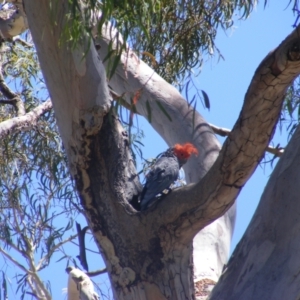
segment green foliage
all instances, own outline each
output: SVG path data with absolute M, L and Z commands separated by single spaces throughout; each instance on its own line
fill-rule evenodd
M 125 125 L 124 127 L 128 129 L 129 133 L 129 137 L 131 153 L 132 157 L 134 161 L 135 166 L 137 166 L 137 159 L 138 157 L 143 160 L 144 160 L 142 147 L 144 147 L 142 140 L 143 140 L 145 136 L 143 130 L 139 129 L 141 128 L 135 127 L 133 128 Z
M 193 69 L 197 69 L 201 66 L 203 58 L 203 54 L 212 54 L 218 50 L 214 42 L 219 25 L 225 30 L 233 25 L 233 16 L 236 11 L 241 9 L 241 17 L 247 17 L 251 11 L 254 5 L 254 1 L 207 1 L 203 0 L 193 1 L 172 1 L 167 1 L 157 2 L 149 4 L 150 9 L 148 9 L 149 15 L 145 15 L 148 10 L 140 10 L 136 12 L 137 16 L 141 15 L 148 19 L 144 29 L 138 31 L 138 24 L 133 24 L 134 28 L 134 36 L 131 35 L 130 43 L 133 47 L 141 52 L 143 59 L 147 61 L 161 76 L 169 82 L 175 84 L 182 84 L 183 80 L 187 75 L 191 74 Z M 142 55 L 145 51 L 154 55 L 156 62 L 154 65 L 147 55 Z
M 297 26 L 299 21 L 300 15 L 299 0 L 290 0 L 288 4 L 288 5 L 292 4 L 292 9 L 294 13 L 296 16 L 295 23 L 294 21 L 293 27 L 296 27 Z M 266 3 L 266 0 L 265 1 Z
M 287 129 L 289 132 L 289 136 L 290 138 L 296 129 L 300 121 L 300 79 L 299 76 L 289 88 L 286 94 L 286 95 L 281 116 L 280 123 L 281 126 L 285 125 Z
M 68 25 L 66 29 L 70 41 L 78 42 L 83 30 L 90 35 L 93 24 L 98 18 L 98 34 L 101 35 L 101 30 L 103 25 L 110 21 L 134 50 L 140 53 L 142 59 L 146 61 L 156 72 L 169 82 L 181 86 L 185 77 L 201 66 L 204 53 L 212 54 L 219 51 L 214 42 L 218 28 L 229 29 L 234 23 L 234 18 L 246 18 L 252 11 L 257 1 L 253 0 L 222 0 L 218 1 L 210 0 L 183 1 L 165 0 L 142 0 L 132 1 L 106 0 L 102 1 L 90 0 L 85 0 L 82 6 L 79 0 L 69 0 L 70 9 Z M 112 51 L 107 57 L 114 57 L 112 64 L 114 66 L 118 61 L 118 55 L 125 49 L 126 45 L 119 45 L 118 53 Z M 101 18 L 96 17 L 101 14 Z
M 0 252 L 8 261 L 16 257 L 18 262 L 18 289 L 22 297 L 32 292 L 30 285 L 29 274 L 25 271 L 38 272 L 48 266 L 55 252 L 63 250 L 64 245 L 70 236 L 70 231 L 72 227 L 72 220 L 79 212 L 73 208 L 78 202 L 74 187 L 69 174 L 66 157 L 56 125 L 53 112 L 47 112 L 39 119 L 37 124 L 28 130 L 24 130 L 17 133 L 12 133 L 1 139 L 0 152 Z M 2 45 L 2 75 L 12 91 L 20 96 L 28 112 L 39 105 L 49 97 L 42 76 L 34 48 L 21 43 Z M 0 122 L 15 117 L 15 111 L 12 105 L 0 105 Z M 6 100 L 5 94 L 0 93 L 0 98 Z M 66 217 L 69 221 L 68 224 L 61 225 L 63 220 L 64 224 Z M 45 289 L 49 291 L 50 287 L 44 283 Z M 26 36 L 27 42 L 30 42 L 30 36 Z M 6 284 L 5 278 L 1 281 Z
M 28 86 L 32 87 L 32 80 L 39 82 L 42 76 L 40 70 L 36 53 L 32 48 L 26 48 L 18 44 L 12 45 L 8 45 L 4 63 L 3 64 L 3 70 L 4 74 L 7 78 L 11 78 L 12 81 L 18 78 L 19 85 L 23 87 Z M 23 71 L 26 70 L 26 72 Z
M 132 112 L 130 112 L 120 104 L 121 99 L 119 99 L 119 100 L 112 103 L 111 112 L 119 115 L 121 123 L 123 127 L 128 133 L 129 146 L 130 148 L 131 153 L 135 166 L 137 166 L 137 161 L 139 157 L 142 160 L 144 160 L 142 147 L 144 146 L 142 142 L 142 141 L 145 137 L 143 130 L 141 129 L 137 126 L 133 126 L 133 120 L 136 114 L 133 112 L 135 109 L 134 105 L 131 111 Z
M 214 42 L 219 25 L 225 29 L 229 28 L 233 23 L 233 16 L 239 9 L 241 13 L 241 17 L 247 17 L 253 8 L 255 1 L 209 1 L 205 0 L 189 1 L 175 1 L 171 0 L 163 1 L 149 0 L 145 1 L 103 1 L 103 11 L 107 11 L 107 15 L 114 20 L 114 24 L 129 43 L 133 49 L 140 52 L 142 59 L 149 63 L 150 66 L 167 81 L 174 84 L 180 84 L 187 75 L 201 66 L 204 52 L 211 54 L 218 50 Z M 149 52 L 155 59 L 154 63 L 152 56 L 147 55 Z

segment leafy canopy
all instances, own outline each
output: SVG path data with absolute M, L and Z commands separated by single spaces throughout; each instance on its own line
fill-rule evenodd
M 133 1 L 107 0 L 102 1 L 90 0 L 85 0 L 85 7 L 81 6 L 79 0 L 69 0 L 71 11 L 72 26 L 68 26 L 68 35 L 71 40 L 76 43 L 80 37 L 83 29 L 91 32 L 91 17 L 101 14 L 98 24 L 98 32 L 101 33 L 102 26 L 110 21 L 132 48 L 140 54 L 141 58 L 147 62 L 154 70 L 170 83 L 182 86 L 185 78 L 201 66 L 204 54 L 212 54 L 219 51 L 214 41 L 219 27 L 225 30 L 231 27 L 236 19 L 247 18 L 257 3 L 257 0 L 198 0 L 194 1 L 174 0 L 137 0 Z M 83 11 L 85 17 L 83 22 L 80 16 Z

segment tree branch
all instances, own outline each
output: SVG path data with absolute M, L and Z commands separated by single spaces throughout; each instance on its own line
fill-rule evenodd
M 300 155 L 300 127 L 299 124 L 287 146 L 284 154 L 275 167 L 268 181 L 255 212 L 248 227 L 230 259 L 219 281 L 208 298 L 212 300 L 228 299 L 232 300 L 269 299 L 298 299 L 300 281 L 299 274 L 299 217 L 300 205 L 299 196 L 300 192 L 299 177 Z
M 13 41 L 17 42 L 23 46 L 28 48 L 32 48 L 35 46 L 32 44 L 27 42 L 18 35 L 18 36 L 13 37 Z
M 300 72 L 300 45 L 299 38 L 300 24 L 277 48 L 264 59 L 257 69 L 246 94 L 244 104 L 240 116 L 224 144 L 217 161 L 202 180 L 196 185 L 188 186 L 173 192 L 171 197 L 167 197 L 161 204 L 160 209 L 165 211 L 164 218 L 171 223 L 175 215 L 185 213 L 185 219 L 179 219 L 173 223 L 177 230 L 176 235 L 186 239 L 189 231 L 191 236 L 224 213 L 233 204 L 241 189 L 252 174 L 261 160 L 267 146 L 273 135 L 275 127 L 280 116 L 283 101 L 287 89 Z M 182 202 L 185 198 L 190 200 Z M 150 222 L 152 216 L 148 216 Z M 172 206 L 170 201 L 172 197 Z
M 0 252 L 9 260 L 15 265 L 21 269 L 21 270 L 27 274 L 33 275 L 31 274 L 33 273 L 29 270 L 28 270 L 21 264 L 8 254 L 5 250 L 0 247 Z
M 97 276 L 102 274 L 107 273 L 107 268 L 102 268 L 104 269 L 94 271 L 86 272 L 86 274 L 90 277 L 92 277 Z
M 210 154 L 218 153 L 218 144 L 209 136 L 211 128 L 186 102 L 172 87 L 165 88 L 167 85 L 129 49 L 121 57 L 121 64 L 109 82 L 118 95 L 123 95 L 127 103 L 131 104 L 137 90 L 142 91 L 136 106 L 138 112 L 149 119 L 149 105 L 152 111 L 151 124 L 170 145 L 179 142 L 190 141 L 196 145 L 200 154 L 196 160 L 192 160 L 185 167 L 188 182 L 197 182 L 206 172 L 210 168 L 209 172 L 197 185 L 184 187 L 175 191 L 159 203 L 160 209 L 148 214 L 147 221 L 157 229 L 164 224 L 176 222 L 174 226 L 187 239 L 187 230 L 191 233 L 188 239 L 192 238 L 197 232 L 226 212 L 231 206 L 245 183 L 252 174 L 259 163 L 271 138 L 280 113 L 286 89 L 300 72 L 298 32 L 299 26 L 275 51 L 267 56 L 259 66 L 249 87 L 241 114 L 237 122 L 225 143 L 216 163 L 211 167 L 214 157 Z M 104 38 L 96 42 L 101 46 L 100 51 L 101 58 L 104 59 L 110 42 L 119 43 L 116 32 L 108 28 L 104 33 Z M 155 101 L 159 101 L 171 117 L 173 122 L 168 122 L 163 114 L 155 106 Z M 130 85 L 120 84 L 120 77 L 125 78 Z M 195 226 L 191 226 L 191 222 L 195 222 Z M 165 211 L 162 216 L 159 211 Z M 183 214 L 184 218 L 177 218 Z M 208 158 L 210 163 L 205 163 Z
M 86 231 L 90 228 L 87 226 L 82 229 L 80 224 L 76 222 L 76 226 L 78 238 L 79 248 L 79 254 L 77 257 L 79 260 L 83 268 L 87 271 L 89 270 L 88 267 L 88 265 L 86 257 L 85 238 Z
M 227 136 L 229 136 L 231 132 L 230 130 L 226 128 L 222 128 L 214 125 L 210 123 L 209 126 L 213 129 L 214 133 L 224 137 Z M 266 151 L 270 153 L 276 155 L 274 156 L 280 157 L 282 156 L 284 152 L 284 148 L 275 148 L 271 146 L 267 146 Z
M 2 138 L 9 134 L 17 132 L 23 130 L 29 129 L 36 125 L 39 118 L 45 113 L 51 110 L 52 108 L 52 104 L 50 99 L 37 107 L 30 112 L 21 117 L 17 117 L 4 121 L 0 123 L 0 138 Z
M 51 300 L 52 298 L 49 292 L 45 286 L 43 282 L 37 273 L 38 271 L 35 264 L 34 257 L 34 249 L 33 249 L 31 241 L 28 240 L 26 236 L 22 237 L 27 240 L 27 249 L 26 254 L 28 263 L 31 271 L 30 276 L 32 277 L 36 287 L 38 291 L 39 297 L 41 293 L 44 299 L 45 297 L 46 299 L 47 300 Z
M 132 110 L 132 105 L 136 100 L 135 96 L 139 90 L 139 98 L 135 105 L 136 111 L 147 119 L 168 145 L 172 146 L 176 143 L 192 142 L 199 149 L 199 155 L 191 159 L 184 167 L 187 183 L 198 182 L 212 166 L 219 153 L 220 145 L 212 130 L 200 114 L 192 108 L 176 89 L 164 80 L 142 61 L 137 56 L 134 52 L 129 49 L 121 57 L 120 62 L 109 82 L 117 97 L 120 95 Z M 210 278 L 216 280 L 220 274 L 229 254 L 229 243 L 233 229 L 235 217 L 235 206 L 232 209 L 204 231 L 199 232 L 194 242 L 195 256 L 203 259 L 194 259 L 195 275 L 201 277 L 203 273 Z M 164 219 L 164 213 L 169 209 L 165 205 L 164 209 L 157 207 L 154 219 L 149 217 L 150 213 L 137 214 L 139 224 L 135 224 L 132 216 L 130 220 L 132 228 L 141 227 L 146 228 L 141 231 L 137 230 L 132 245 L 136 245 L 136 241 L 141 241 L 140 252 L 151 253 L 147 247 L 152 244 L 152 240 L 159 240 L 165 252 L 164 261 L 165 265 L 174 258 L 172 253 L 169 249 L 182 253 L 182 245 L 192 250 L 190 238 L 186 245 L 173 238 L 173 245 L 169 244 L 161 233 L 165 232 L 168 238 L 169 221 Z M 109 60 L 105 59 L 110 50 L 118 43 L 123 43 L 122 38 L 116 30 L 108 26 L 102 33 L 101 39 L 97 39 L 97 31 L 95 35 L 95 42 L 100 58 L 108 65 L 113 65 Z M 143 256 L 145 264 L 160 260 L 162 258 Z M 213 247 L 202 247 L 201 242 L 207 239 Z M 171 122 L 163 112 L 161 108 L 162 106 L 172 120 Z M 222 253 L 221 257 L 215 250 L 216 244 Z M 151 225 L 157 221 L 157 225 L 164 223 L 160 228 Z M 175 204 L 169 202 L 168 206 L 175 208 Z M 219 235 L 220 228 L 224 234 Z M 199 195 L 193 195 L 197 200 Z M 113 62 L 115 57 L 110 57 Z M 169 228 L 174 228 L 171 223 Z M 125 266 L 127 261 L 125 256 Z M 159 231 L 161 235 L 157 236 Z
M 53 246 L 47 254 L 40 259 L 36 267 L 37 272 L 38 271 L 42 268 L 44 261 L 48 260 L 55 251 L 56 250 L 66 243 L 71 241 L 77 237 L 78 235 L 79 234 L 75 234 L 73 235 L 72 235 L 66 239 Z
M 110 91 L 111 95 L 114 100 L 119 102 L 119 103 L 130 111 L 138 114 L 133 104 L 130 104 L 123 100 L 124 93 L 123 95 L 119 95 L 114 91 L 111 88 Z M 230 136 L 228 135 L 232 132 L 230 130 L 226 128 L 222 128 L 217 126 L 210 123 L 209 124 L 209 125 L 212 129 L 214 133 L 223 137 Z M 271 146 L 266 147 L 266 151 L 273 154 L 278 157 L 281 157 L 284 152 L 284 148 L 275 148 Z
M 39 294 L 32 281 L 32 277 L 28 276 L 27 278 L 27 282 L 30 287 L 32 291 L 32 293 L 28 292 L 25 292 L 31 295 L 37 299 L 39 299 L 38 294 Z
M 117 119 L 111 111 L 111 100 L 108 89 L 105 68 L 98 56 L 95 47 L 90 45 L 87 37 L 83 34 L 75 49 L 67 43 L 57 43 L 61 39 L 62 29 L 73 24 L 66 24 L 65 14 L 70 13 L 67 0 L 61 1 L 61 5 L 53 5 L 54 12 L 49 10 L 49 1 L 43 0 L 35 2 L 24 0 L 30 28 L 46 83 L 52 100 L 61 137 L 65 147 L 72 176 L 75 180 L 77 189 L 88 223 L 94 234 L 105 260 L 118 272 L 117 279 L 128 270 L 122 271 L 122 267 L 116 259 L 116 251 L 123 251 L 123 249 L 114 249 L 110 240 L 111 236 L 122 239 L 129 236 L 129 227 L 125 227 L 132 219 L 130 215 L 124 212 L 124 208 L 134 215 L 135 211 L 128 202 L 138 192 L 139 184 L 128 144 L 128 137 Z M 135 221 L 137 228 L 139 221 L 135 217 Z M 109 222 L 114 222 L 115 226 L 111 226 Z M 111 185 L 108 180 L 116 183 Z M 49 55 L 54 58 L 49 61 Z M 102 177 L 105 173 L 109 176 Z M 132 241 L 136 238 L 132 236 Z M 96 226 L 93 222 L 97 222 Z
M 19 96 L 19 95 L 15 93 L 9 88 L 5 82 L 2 72 L 2 66 L 0 69 L 0 90 L 2 93 L 8 100 L 1 100 L 0 104 L 9 104 L 13 105 L 16 110 L 17 114 L 18 117 L 25 115 L 25 113 L 26 113 L 24 104 L 22 100 Z

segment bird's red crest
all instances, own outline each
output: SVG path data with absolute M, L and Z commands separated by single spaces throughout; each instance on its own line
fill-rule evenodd
M 173 148 L 174 150 L 175 155 L 182 158 L 187 159 L 194 153 L 196 155 L 198 155 L 198 151 L 193 144 L 189 143 L 186 143 L 182 145 L 180 144 L 175 144 Z

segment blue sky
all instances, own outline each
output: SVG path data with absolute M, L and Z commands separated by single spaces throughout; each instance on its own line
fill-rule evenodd
M 208 94 L 211 105 L 210 111 L 206 110 L 199 102 L 197 108 L 207 121 L 221 127 L 232 128 L 237 119 L 242 106 L 244 97 L 255 70 L 264 57 L 282 41 L 292 30 L 292 25 L 295 19 L 289 6 L 286 10 L 287 1 L 270 1 L 264 11 L 262 2 L 246 21 L 236 22 L 235 27 L 225 34 L 222 30 L 219 31 L 216 43 L 225 59 L 219 61 L 215 58 L 205 58 L 201 74 L 196 79 L 197 86 Z M 238 212 L 236 225 L 232 243 L 232 249 L 234 248 L 242 236 L 251 218 L 272 170 L 270 164 L 259 166 L 255 173 L 245 186 L 238 198 Z M 43 279 L 51 281 L 53 299 L 67 299 L 62 294 L 62 288 L 67 286 L 67 275 L 64 270 L 65 266 L 63 262 L 58 263 L 54 262 L 62 256 L 52 258 L 52 264 L 50 268 L 42 272 Z M 145 146 L 143 155 L 147 158 L 154 157 L 159 153 L 165 150 L 167 146 L 164 142 L 154 131 L 146 120 L 140 120 L 139 125 L 144 131 L 146 136 L 143 142 Z M 98 255 L 88 253 L 88 262 L 92 270 L 103 267 Z M 284 146 L 287 142 L 287 135 L 284 129 L 281 136 L 278 129 L 273 140 L 275 145 L 279 143 Z M 94 282 L 108 284 L 104 277 L 96 277 Z M 75 245 L 71 250 L 75 257 L 79 253 Z M 90 245 L 94 244 L 90 234 L 86 239 L 91 241 Z M 86 222 L 81 218 L 80 222 L 83 228 Z M 220 142 L 224 140 L 219 137 Z

